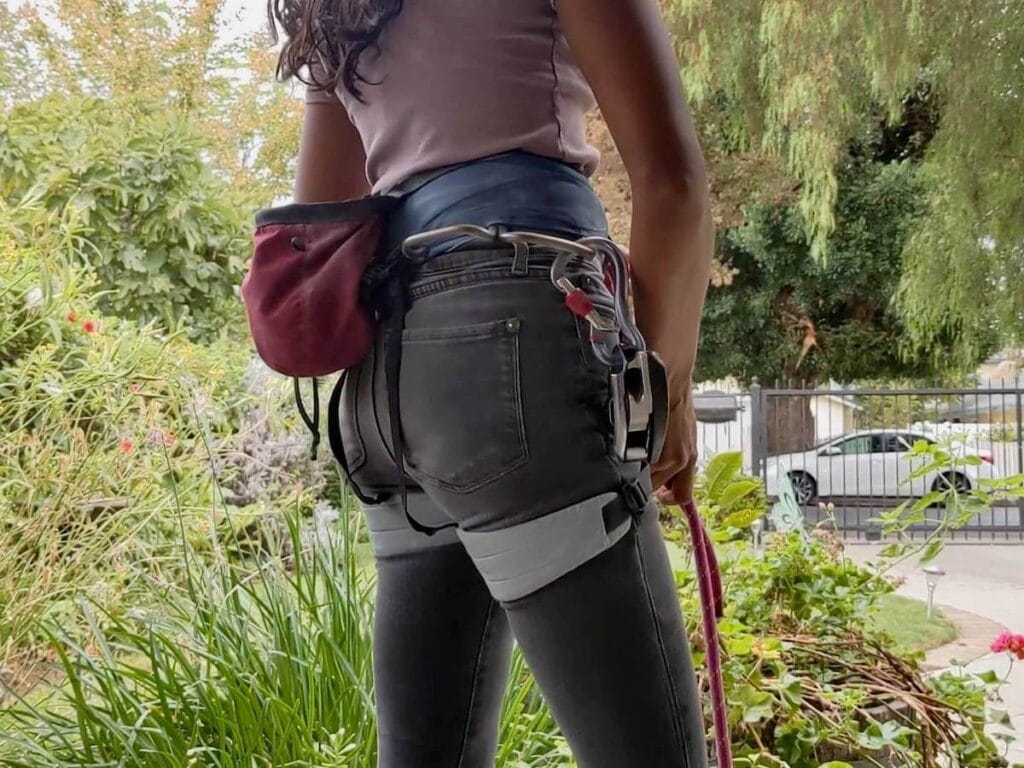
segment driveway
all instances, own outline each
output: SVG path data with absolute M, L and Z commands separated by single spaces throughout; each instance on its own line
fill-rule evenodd
M 957 544 L 947 546 L 934 563 L 947 573 L 939 579 L 935 594 L 936 603 L 956 609 L 950 615 L 962 627 L 965 657 L 959 658 L 970 672 L 994 671 L 1001 677 L 1008 675 L 1009 665 L 1006 656 L 987 653 L 985 634 L 994 633 L 1002 626 L 1019 633 L 1024 633 L 1024 545 L 975 545 Z M 1010 763 L 1024 763 L 1024 663 L 1016 663 L 1002 692 L 1003 700 L 1002 708 L 1009 712 L 1020 740 L 1013 744 L 1006 756 Z M 898 593 L 923 600 L 927 597 L 926 577 L 917 563 L 912 560 L 896 566 L 891 572 L 906 579 Z M 847 556 L 860 563 L 876 559 L 879 546 L 867 544 L 847 544 Z M 958 613 L 965 612 L 988 621 L 975 621 Z M 960 651 L 954 646 L 953 654 Z

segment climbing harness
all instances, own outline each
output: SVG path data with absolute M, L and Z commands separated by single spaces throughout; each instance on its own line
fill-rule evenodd
M 544 234 L 458 224 L 414 235 L 404 240 L 401 257 L 409 269 L 400 268 L 396 274 L 407 276 L 428 258 L 430 245 L 456 238 L 471 238 L 499 244 L 542 248 L 556 253 L 550 272 L 551 283 L 563 294 L 566 307 L 589 326 L 591 344 L 596 358 L 610 369 L 610 409 L 613 453 L 621 462 L 655 462 L 665 441 L 668 395 L 665 369 L 636 326 L 630 303 L 629 269 L 626 254 L 609 239 L 596 237 L 573 241 Z M 480 533 L 455 531 L 499 600 L 514 600 L 536 590 L 616 542 L 628 528 L 630 516 L 643 511 L 648 494 L 635 483 L 618 493 L 588 500 L 566 510 L 499 531 Z M 720 575 L 712 544 L 693 501 L 683 505 L 695 553 L 718 768 L 733 768 L 716 619 L 724 615 Z M 414 530 L 432 534 L 450 527 L 427 528 L 408 515 L 397 393 L 402 328 L 404 324 L 406 280 L 392 280 L 385 346 L 385 373 L 402 506 Z M 547 544 L 569 540 L 582 542 L 569 562 L 548 550 Z
M 534 247 L 555 253 L 549 274 L 552 285 L 563 294 L 566 308 L 587 325 L 594 357 L 609 369 L 609 414 L 612 450 L 619 461 L 655 463 L 664 444 L 668 412 L 667 377 L 663 366 L 635 324 L 630 303 L 629 269 L 626 254 L 610 240 L 595 237 L 572 241 L 540 233 L 507 231 L 460 224 L 410 236 L 395 252 L 366 266 L 360 288 L 361 302 L 374 309 L 383 335 L 384 374 L 398 491 L 398 509 L 388 495 L 366 495 L 353 481 L 342 442 L 339 410 L 346 374 L 341 375 L 328 405 L 328 437 L 334 454 L 352 489 L 365 505 L 375 533 L 374 547 L 397 551 L 450 541 L 454 533 L 477 565 L 495 598 L 510 602 L 532 593 L 593 558 L 622 538 L 647 506 L 651 490 L 634 481 L 625 483 L 618 493 L 608 493 L 533 520 L 499 530 L 473 532 L 411 513 L 400 413 L 399 392 L 402 342 L 410 281 L 430 256 L 430 245 L 459 238 L 514 246 L 517 257 Z M 695 553 L 718 767 L 732 768 L 716 618 L 723 616 L 720 576 L 711 543 L 692 501 L 684 506 Z M 315 378 L 312 415 L 304 409 L 296 381 L 296 396 L 304 422 L 318 434 L 319 401 Z M 412 532 L 399 523 L 403 516 Z
M 663 365 L 647 345 L 633 318 L 627 258 L 621 248 L 607 238 L 591 237 L 573 241 L 540 233 L 512 231 L 468 225 L 456 225 L 413 235 L 404 241 L 402 250 L 405 258 L 415 261 L 424 258 L 430 245 L 457 237 L 475 238 L 488 242 L 549 249 L 556 254 L 550 269 L 550 281 L 564 296 L 567 309 L 589 324 L 591 342 L 596 358 L 609 367 L 611 396 L 609 405 L 613 447 L 616 458 L 624 462 L 656 460 L 663 448 L 667 416 L 667 377 Z M 593 269 L 581 269 L 581 263 L 589 262 L 604 279 L 598 280 Z

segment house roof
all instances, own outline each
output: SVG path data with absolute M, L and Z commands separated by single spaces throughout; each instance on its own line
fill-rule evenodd
M 853 397 L 841 395 L 831 391 L 824 391 L 814 395 L 815 397 L 835 402 L 845 407 L 855 410 L 863 410 L 863 406 L 856 402 Z
M 1002 393 L 989 393 L 984 390 L 978 390 L 977 392 L 963 395 L 959 403 L 951 403 L 938 410 L 936 416 L 938 420 L 945 421 L 957 419 L 964 420 L 969 420 L 999 412 L 1016 412 L 1019 395 Z

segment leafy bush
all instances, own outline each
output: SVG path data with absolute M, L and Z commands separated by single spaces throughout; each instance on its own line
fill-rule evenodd
M 735 533 L 765 512 L 761 482 L 741 476 L 738 453 L 715 457 L 697 487 L 716 540 L 733 540 L 721 558 L 726 616 L 718 625 L 725 655 L 724 672 L 737 765 L 785 768 L 817 768 L 824 763 L 855 758 L 872 764 L 933 767 L 951 759 L 956 766 L 998 766 L 996 746 L 985 733 L 986 698 L 991 682 L 978 677 L 949 675 L 925 680 L 914 654 L 900 655 L 872 620 L 881 598 L 894 590 L 881 572 L 861 567 L 843 557 L 841 544 L 816 531 L 771 535 L 762 552 L 746 541 L 736 541 Z M 681 597 L 699 664 L 703 662 L 696 579 L 689 569 L 678 574 Z
M 71 232 L 64 242 L 69 261 L 93 270 L 103 291 L 98 304 L 103 313 L 147 323 L 155 320 L 164 330 L 187 329 L 206 338 L 218 335 L 226 317 L 239 317 L 240 306 L 234 296 L 249 249 L 249 224 L 254 201 L 217 175 L 204 163 L 209 141 L 166 108 L 152 104 L 150 109 L 64 94 L 17 106 L 0 117 L 0 199 L 17 208 L 23 227 L 22 243 L 27 245 L 52 232 Z
M 896 561 L 917 555 L 923 564 L 939 555 L 949 533 L 968 524 L 976 516 L 1002 505 L 1015 505 L 1024 500 L 1024 474 L 992 478 L 981 478 L 976 486 L 965 490 L 958 488 L 956 483 L 945 483 L 918 499 L 909 499 L 879 516 L 882 532 L 897 539 L 882 550 L 881 557 Z M 917 466 L 907 479 L 909 481 L 934 474 L 949 478 L 966 474 L 966 467 L 980 467 L 984 461 L 973 452 L 965 449 L 965 436 L 954 434 L 939 442 L 917 441 L 906 455 L 908 459 L 917 459 Z M 915 527 L 924 527 L 930 532 L 920 542 L 907 541 L 905 534 Z
M 136 586 L 140 567 L 159 579 L 181 569 L 169 548 L 178 535 L 175 513 L 179 508 L 188 521 L 189 535 L 203 542 L 216 501 L 204 439 L 192 412 L 200 398 L 214 404 L 206 409 L 204 421 L 209 430 L 229 432 L 236 417 L 240 346 L 226 343 L 211 348 L 195 346 L 181 337 L 163 337 L 152 327 L 101 315 L 91 299 L 90 277 L 37 249 L 18 246 L 10 231 L 0 225 L 0 435 L 0 660 L 1 680 L 8 682 L 33 665 L 22 655 L 41 616 L 60 622 L 71 615 L 73 599 L 84 594 L 107 608 L 121 603 Z
M 746 546 L 723 563 L 727 616 L 718 624 L 725 651 L 724 673 L 734 740 L 741 765 L 787 766 L 791 768 L 816 768 L 827 761 L 853 758 L 897 766 L 939 766 L 945 758 L 960 766 L 998 766 L 996 745 L 984 734 L 987 685 L 981 678 L 947 676 L 938 681 L 924 678 L 915 656 L 897 656 L 888 638 L 876 630 L 870 620 L 880 597 L 892 591 L 892 586 L 878 575 L 833 554 L 824 542 L 795 533 L 773 536 L 763 553 Z M 686 571 L 680 575 L 684 609 L 692 623 L 699 616 L 693 577 Z M 703 647 L 697 626 L 692 627 L 695 647 Z

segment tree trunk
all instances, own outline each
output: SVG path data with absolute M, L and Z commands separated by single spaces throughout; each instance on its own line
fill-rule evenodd
M 808 389 L 807 395 L 776 395 L 769 392 L 765 405 L 766 433 L 766 448 L 768 455 L 803 452 L 817 444 L 814 417 L 810 407 L 813 389 Z M 787 390 L 804 387 L 791 384 L 787 386 Z

